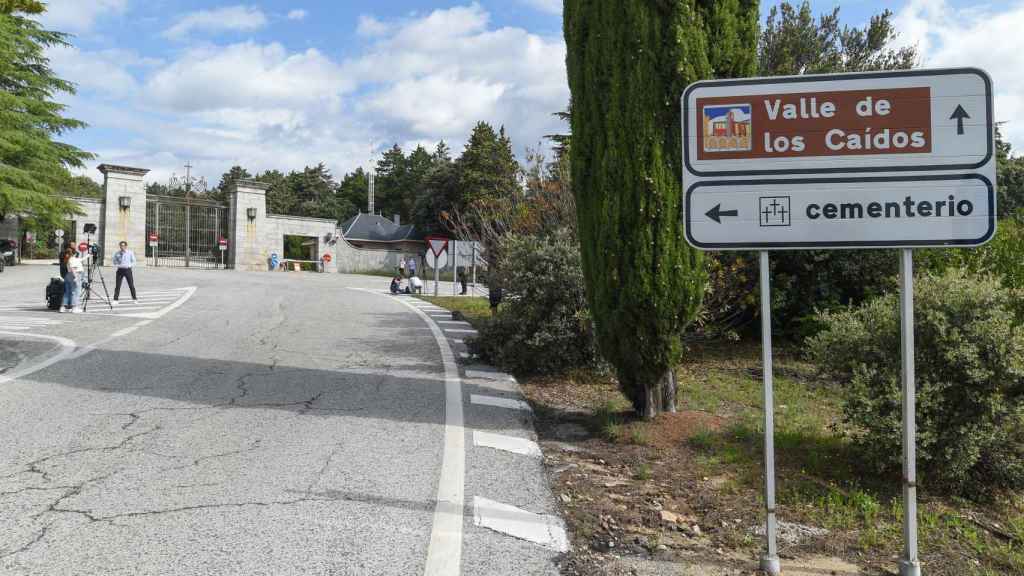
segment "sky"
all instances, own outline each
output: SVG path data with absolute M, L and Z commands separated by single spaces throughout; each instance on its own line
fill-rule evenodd
M 73 34 L 72 47 L 52 49 L 48 55 L 57 74 L 78 84 L 78 94 L 61 97 L 72 117 L 86 121 L 90 127 L 67 135 L 66 141 L 98 155 L 83 172 L 99 180 L 95 166 L 101 162 L 151 169 L 148 181 L 165 182 L 188 161 L 214 186 L 230 165 L 241 165 L 253 172 L 297 169 L 323 161 L 338 177 L 360 166 L 370 166 L 383 150 L 397 143 L 408 151 L 419 143 L 432 149 L 441 138 L 458 154 L 477 120 L 507 128 L 519 157 L 549 134 L 567 130 L 552 114 L 566 108 L 569 98 L 561 24 L 561 0 L 242 0 L 49 0 L 44 26 Z M 994 76 L 997 120 L 1016 149 L 1024 148 L 1024 90 L 1024 1 L 911 0 L 897 1 L 842 0 L 841 21 L 859 27 L 886 7 L 895 13 L 900 36 L 896 43 L 918 45 L 923 67 L 980 66 Z M 839 4 L 833 0 L 814 0 L 811 5 L 817 14 Z M 764 14 L 777 1 L 762 1 Z

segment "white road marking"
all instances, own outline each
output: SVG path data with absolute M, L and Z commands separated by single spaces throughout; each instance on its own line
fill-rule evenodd
M 512 376 L 506 373 L 477 370 L 466 370 L 465 373 L 467 378 L 475 378 L 492 380 L 516 382 L 516 379 Z
M 458 576 L 461 572 L 464 494 L 465 456 L 465 431 L 464 426 L 461 381 L 454 355 L 446 338 L 439 328 L 422 309 L 404 300 L 398 300 L 426 321 L 440 349 L 445 371 L 445 437 L 441 471 L 437 492 L 436 503 L 424 572 L 424 576 Z M 377 293 L 371 290 L 351 288 L 370 293 Z
M 75 351 L 76 345 L 74 341 L 62 337 L 43 335 L 24 334 L 15 332 L 4 332 L 0 331 L 0 335 L 13 335 L 22 338 L 49 340 L 59 343 L 62 348 L 60 352 L 38 363 L 34 364 L 4 375 L 0 375 L 0 385 L 19 378 L 22 378 L 40 370 L 44 369 L 72 356 Z
M 463 321 L 446 320 L 448 321 L 437 321 L 438 324 L 447 325 L 466 326 L 470 326 L 470 323 Z
M 474 524 L 527 541 L 533 542 L 562 553 L 567 552 L 570 547 L 563 522 L 556 516 L 538 514 L 509 505 L 479 497 L 474 497 Z
M 197 289 L 195 286 L 178 289 L 179 296 L 168 305 L 160 306 L 157 303 L 157 309 L 152 311 L 141 311 L 144 310 L 152 310 L 152 307 L 148 307 L 143 295 L 142 304 L 126 303 L 121 303 L 112 310 L 104 306 L 101 311 L 95 312 L 89 310 L 89 314 L 150 319 L 158 319 L 182 305 L 190 298 L 194 295 Z M 103 305 L 99 304 L 94 303 L 94 305 Z
M 522 455 L 539 457 L 543 454 L 538 444 L 528 439 L 486 432 L 477 430 L 473 432 L 474 446 L 491 448 Z
M 502 397 L 472 394 L 470 398 L 471 403 L 477 405 L 505 408 L 532 412 L 531 406 L 525 401 Z
M 457 334 L 465 334 L 476 335 L 478 331 L 471 329 L 466 329 L 444 328 L 444 332 L 448 333 Z
M 196 292 L 196 287 L 186 287 L 152 292 L 140 292 L 138 303 L 129 299 L 120 299 L 116 305 L 108 306 L 106 302 L 96 299 L 85 304 L 84 314 L 91 316 L 95 315 L 155 319 L 162 317 L 188 300 Z M 0 306 L 0 311 L 50 312 L 44 304 L 37 304 L 33 301 Z M 0 327 L 4 327 L 4 322 L 0 318 Z
M 452 339 L 452 342 L 455 344 L 464 345 L 465 343 L 465 341 L 461 339 Z

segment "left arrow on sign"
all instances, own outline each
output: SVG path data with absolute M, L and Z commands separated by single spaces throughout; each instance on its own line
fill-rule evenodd
M 721 224 L 721 217 L 723 216 L 738 217 L 738 210 L 721 210 L 721 204 L 718 204 L 713 208 L 706 213 L 706 215 L 717 223 Z

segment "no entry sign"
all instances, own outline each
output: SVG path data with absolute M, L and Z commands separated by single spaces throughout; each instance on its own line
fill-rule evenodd
M 684 196 L 687 240 L 701 249 L 766 249 L 975 245 L 989 241 L 995 230 L 995 169 L 991 80 L 977 68 L 699 82 L 688 87 L 682 98 L 684 141 Z

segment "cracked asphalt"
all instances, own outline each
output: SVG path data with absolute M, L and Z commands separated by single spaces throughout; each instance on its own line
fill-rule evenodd
M 422 574 L 428 544 L 443 448 L 444 373 L 437 346 L 424 322 L 396 301 L 343 287 L 357 285 L 383 290 L 388 279 L 305 274 L 259 274 L 158 269 L 137 272 L 139 290 L 195 286 L 199 289 L 185 305 L 125 336 L 103 341 L 114 332 L 140 323 L 126 318 L 59 315 L 62 324 L 40 328 L 36 333 L 70 338 L 80 345 L 99 343 L 95 350 L 0 385 L 0 574 L 9 575 L 242 575 L 314 575 Z M 40 293 L 52 270 L 38 266 L 12 267 L 0 277 L 0 293 L 6 298 Z M 7 353 L 5 370 L 44 358 L 56 348 L 37 342 Z

